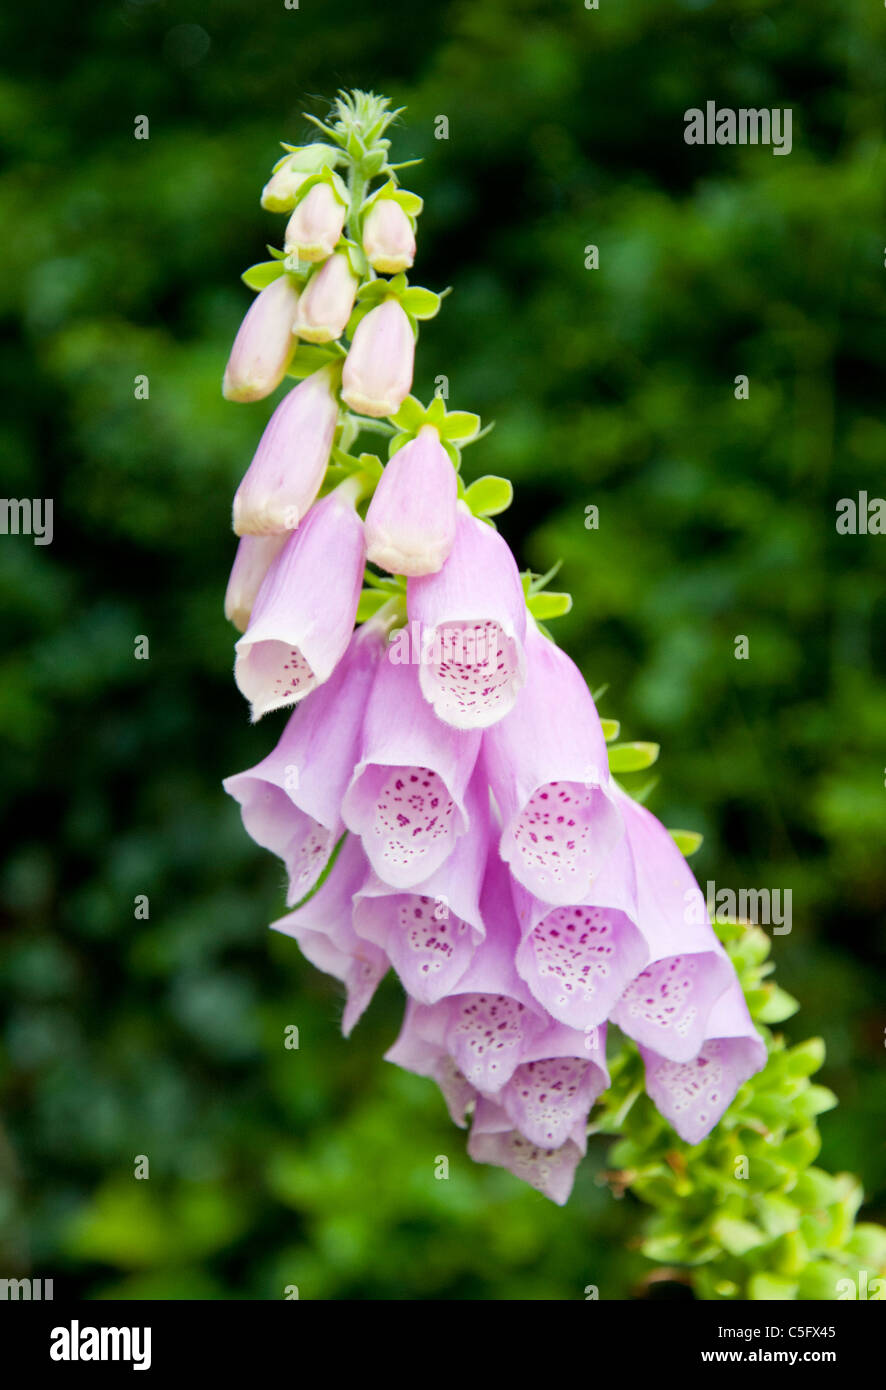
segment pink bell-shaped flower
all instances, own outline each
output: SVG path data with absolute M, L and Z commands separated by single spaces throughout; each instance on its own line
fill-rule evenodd
M 293 278 L 284 273 L 260 291 L 247 312 L 237 333 L 225 371 L 222 390 L 226 400 L 249 402 L 264 398 L 274 391 L 283 379 L 296 344 L 293 329 L 299 306 L 299 296 Z
M 413 331 L 406 313 L 396 299 L 388 299 L 371 310 L 358 324 L 343 368 L 342 399 L 356 413 L 378 418 L 394 415 L 410 391 L 413 377 L 415 342 Z
M 435 573 L 446 562 L 455 541 L 457 509 L 457 482 L 455 470 L 434 426 L 424 425 L 416 438 L 405 445 L 387 463 L 367 512 L 366 525 L 367 558 L 388 572 L 414 577 Z

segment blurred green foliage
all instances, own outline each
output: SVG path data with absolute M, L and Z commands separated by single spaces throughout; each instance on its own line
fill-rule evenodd
M 409 107 L 394 152 L 426 161 L 407 177 L 427 203 L 419 225 L 419 282 L 456 291 L 421 335 L 416 390 L 425 400 L 445 372 L 453 408 L 476 410 L 498 426 L 466 459 L 466 476 L 509 475 L 518 491 L 502 527 L 524 563 L 543 572 L 557 556 L 575 607 L 555 628 L 628 738 L 661 741 L 661 782 L 648 803 L 668 823 L 705 831 L 694 866 L 702 882 L 793 890 L 793 932 L 773 941 L 779 979 L 803 1004 L 786 1035 L 826 1039 L 824 1079 L 842 1106 L 823 1118 L 821 1166 L 860 1173 L 874 1220 L 886 1212 L 883 943 L 886 728 L 886 538 L 835 534 L 837 499 L 884 492 L 884 10 L 856 1 L 654 0 L 587 11 L 578 0 L 472 0 L 468 3 L 251 5 L 245 0 L 125 0 L 46 14 L 7 7 L 2 23 L 0 214 L 4 221 L 2 493 L 55 499 L 54 544 L 0 536 L 0 770 L 3 797 L 0 1267 L 56 1277 L 57 1296 L 279 1298 L 288 1284 L 310 1298 L 581 1298 L 590 1283 L 607 1299 L 639 1293 L 651 1268 L 636 1243 L 643 1208 L 601 1184 L 609 1141 L 595 1138 L 568 1207 L 559 1210 L 503 1172 L 471 1166 L 433 1086 L 382 1063 L 403 1001 L 391 980 L 349 1043 L 338 1037 L 339 992 L 264 927 L 283 907 L 280 868 L 248 841 L 219 781 L 269 749 L 277 727 L 252 729 L 231 679 L 231 637 L 220 608 L 230 560 L 229 502 L 271 407 L 227 405 L 218 390 L 229 343 L 250 297 L 237 278 L 283 227 L 257 200 L 281 139 L 297 140 L 337 86 L 374 87 Z M 792 106 L 794 151 L 684 146 L 683 111 L 712 97 L 725 106 Z M 150 1158 L 150 1181 L 133 1180 L 137 1155 Z M 433 1180 L 439 1154 L 450 1157 L 450 1181 Z M 749 376 L 749 400 L 734 399 L 735 375 Z M 150 117 L 150 140 L 132 139 L 140 114 Z M 150 377 L 150 400 L 134 399 L 138 374 Z M 138 635 L 150 638 L 150 660 L 133 658 Z M 734 659 L 736 635 L 749 637 L 749 660 Z M 300 1028 L 299 1051 L 282 1045 L 290 1023 Z M 434 139 L 437 115 L 449 116 L 449 140 Z M 599 247 L 599 270 L 584 269 L 587 245 Z M 149 920 L 134 917 L 139 894 L 150 897 Z

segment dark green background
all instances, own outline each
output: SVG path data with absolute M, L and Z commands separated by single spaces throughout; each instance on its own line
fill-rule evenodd
M 498 421 L 494 434 L 466 455 L 466 476 L 499 471 L 514 478 L 518 501 L 502 525 L 521 562 L 542 570 L 559 556 L 576 608 L 556 629 L 628 736 L 662 741 L 661 780 L 649 803 L 668 822 L 706 832 L 696 871 L 723 887 L 792 888 L 795 928 L 773 946 L 780 979 L 805 1005 L 787 1032 L 824 1034 L 841 1109 L 824 1118 L 824 1163 L 863 1175 L 872 1219 L 886 1216 L 883 948 L 886 799 L 886 537 L 836 535 L 835 501 L 860 490 L 886 494 L 883 404 L 886 218 L 883 143 L 886 11 L 873 1 L 623 0 L 436 4 L 261 0 L 5 8 L 0 89 L 4 421 L 0 438 L 3 495 L 55 498 L 54 544 L 0 536 L 3 1017 L 0 1272 L 55 1276 L 57 1296 L 277 1298 L 293 1283 L 305 1298 L 582 1298 L 589 1283 L 608 1299 L 636 1293 L 650 1266 L 628 1248 L 643 1211 L 594 1182 L 606 1150 L 594 1148 L 563 1211 L 500 1171 L 472 1166 L 433 1086 L 381 1062 L 403 1002 L 390 980 L 349 1043 L 339 1038 L 340 992 L 265 927 L 284 907 L 279 864 L 250 844 L 219 780 L 265 754 L 282 719 L 253 728 L 231 679 L 232 637 L 220 609 L 233 548 L 229 502 L 271 407 L 227 405 L 218 390 L 228 346 L 250 296 L 237 277 L 283 229 L 257 202 L 279 141 L 306 137 L 299 116 L 347 84 L 384 91 L 409 108 L 395 137 L 396 157 L 425 157 L 406 179 L 424 198 L 415 281 L 455 291 L 421 335 L 416 389 L 427 398 L 438 372 L 450 377 L 450 404 Z M 792 106 L 795 149 L 686 147 L 682 112 L 712 97 L 722 106 Z M 150 376 L 150 401 L 134 400 L 133 377 Z M 433 1180 L 435 1156 L 450 1156 L 450 1181 Z M 735 374 L 750 377 L 750 400 L 733 399 Z M 300 1051 L 281 1045 L 287 1023 L 300 1027 Z M 150 116 L 150 141 L 132 139 L 138 114 Z M 134 920 L 137 894 L 150 896 L 150 921 Z M 150 1157 L 150 1182 L 131 1176 L 139 1154 Z M 150 661 L 133 659 L 137 635 L 150 637 Z M 733 659 L 737 634 L 750 638 L 750 660 Z M 600 270 L 583 268 L 587 244 L 599 246 Z M 438 114 L 449 116 L 449 141 L 433 139 Z M 600 507 L 599 531 L 583 526 L 588 504 Z

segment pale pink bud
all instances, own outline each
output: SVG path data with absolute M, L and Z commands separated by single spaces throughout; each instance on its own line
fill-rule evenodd
M 226 618 L 241 632 L 245 632 L 256 596 L 270 565 L 287 539 L 288 531 L 264 536 L 245 535 L 240 540 L 225 595 L 224 610 Z
M 255 454 L 234 498 L 233 527 L 238 535 L 267 535 L 295 529 L 306 514 L 317 496 L 326 471 L 338 414 L 333 386 L 334 368 L 326 367 L 310 376 L 282 399 L 266 427 Z
M 261 194 L 261 206 L 266 210 L 278 213 L 291 211 L 295 205 L 297 193 L 302 184 L 311 174 L 295 169 L 294 156 L 289 156 L 272 175 Z
M 330 257 L 310 279 L 300 299 L 294 330 L 300 338 L 312 343 L 324 343 L 338 339 L 344 331 L 353 308 L 354 298 L 359 282 L 351 270 L 347 255 L 339 253 Z
M 425 425 L 414 439 L 397 452 L 385 467 L 366 516 L 367 558 L 395 575 L 420 576 L 438 571 L 447 559 L 455 540 L 457 511 L 457 483 L 455 470 L 433 426 Z
M 416 250 L 415 236 L 409 219 L 398 202 L 390 198 L 382 198 L 372 206 L 365 219 L 362 241 L 363 249 L 373 268 L 377 271 L 391 274 L 400 272 L 412 266 Z
M 395 299 L 388 299 L 369 312 L 357 326 L 343 370 L 342 396 L 347 405 L 358 413 L 378 418 L 395 414 L 411 389 L 414 363 L 415 339 L 407 314 Z
M 273 392 L 283 379 L 295 344 L 292 333 L 299 302 L 298 292 L 291 277 L 284 273 L 260 292 L 245 315 L 235 339 L 224 375 L 222 390 L 226 400 L 245 402 L 261 399 Z
M 286 253 L 298 254 L 301 260 L 309 262 L 322 261 L 331 255 L 342 233 L 346 210 L 328 183 L 318 183 L 312 187 L 297 205 L 286 227 L 284 242 Z

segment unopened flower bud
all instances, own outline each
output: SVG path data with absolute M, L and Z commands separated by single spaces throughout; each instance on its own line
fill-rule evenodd
M 308 377 L 282 399 L 266 427 L 252 461 L 235 495 L 233 514 L 234 531 L 239 535 L 267 535 L 295 529 L 309 510 L 319 491 L 327 467 L 338 411 L 334 390 L 333 368 L 326 367 Z
M 241 402 L 260 400 L 273 392 L 283 379 L 294 347 L 293 326 L 298 308 L 299 298 L 294 282 L 289 275 L 283 274 L 260 292 L 247 312 L 237 333 L 225 371 L 222 390 L 226 399 Z
M 415 338 L 407 315 L 397 300 L 389 299 L 370 311 L 357 326 L 343 370 L 342 397 L 351 409 L 361 414 L 378 418 L 395 414 L 411 389 L 414 363 Z
M 351 313 L 358 284 L 345 254 L 339 253 L 330 257 L 310 279 L 300 299 L 294 330 L 300 338 L 310 343 L 324 343 L 338 339 L 344 331 Z
M 287 225 L 284 240 L 284 248 L 287 254 L 297 254 L 302 261 L 315 262 L 323 260 L 331 255 L 342 233 L 347 209 L 338 199 L 329 183 L 316 183 L 298 203 Z
M 434 426 L 426 425 L 419 432 L 418 436 L 399 450 L 387 464 L 367 512 L 365 527 L 368 560 L 392 573 L 418 577 L 438 571 L 449 555 L 455 539 L 457 511 L 457 484 L 455 470 Z
M 400 272 L 412 266 L 416 250 L 415 236 L 409 219 L 399 203 L 391 198 L 381 198 L 371 207 L 365 219 L 362 241 L 363 249 L 373 268 L 377 271 L 391 274 Z
M 284 531 L 277 534 L 263 536 L 245 535 L 240 539 L 225 595 L 224 608 L 225 616 L 241 633 L 245 632 L 258 591 L 272 562 L 288 538 L 289 532 Z
M 279 213 L 289 212 L 294 208 L 298 191 L 310 174 L 296 169 L 293 162 L 295 156 L 290 156 L 272 174 L 261 195 L 261 206 L 268 211 Z

